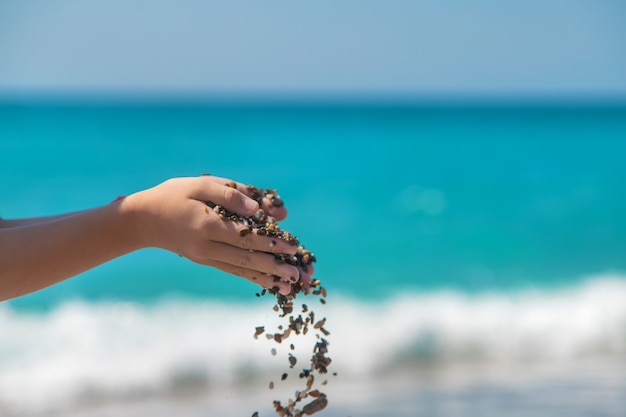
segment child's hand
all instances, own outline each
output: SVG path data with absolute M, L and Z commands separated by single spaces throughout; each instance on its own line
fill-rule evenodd
M 245 186 L 237 183 L 237 190 L 226 186 L 231 180 L 210 176 L 171 179 L 152 188 L 129 196 L 121 204 L 129 208 L 135 214 L 137 231 L 142 246 L 162 248 L 178 254 L 198 263 L 215 267 L 231 274 L 245 278 L 263 287 L 269 288 L 277 286 L 282 294 L 290 293 L 290 283 L 298 280 L 299 272 L 296 267 L 286 264 L 277 264 L 272 253 L 282 253 L 295 254 L 296 248 L 278 238 L 258 235 L 254 232 L 241 236 L 239 232 L 244 226 L 235 222 L 222 220 L 205 202 L 210 201 L 244 217 L 252 216 L 259 208 L 258 203 L 244 194 Z M 285 207 L 270 207 L 267 201 L 263 201 L 263 209 L 278 220 L 284 219 L 287 214 Z M 273 275 L 280 277 L 280 282 L 274 282 Z

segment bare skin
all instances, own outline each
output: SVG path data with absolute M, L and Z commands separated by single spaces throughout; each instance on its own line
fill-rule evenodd
M 263 287 L 278 286 L 281 293 L 286 294 L 290 291 L 290 283 L 298 280 L 299 272 L 296 267 L 286 264 L 276 265 L 272 253 L 295 254 L 296 248 L 278 239 L 274 245 L 271 238 L 250 233 L 242 237 L 238 232 L 243 226 L 222 219 L 206 206 L 205 202 L 210 201 L 244 217 L 253 215 L 259 207 L 257 202 L 246 196 L 244 186 L 238 183 L 237 189 L 224 186 L 231 180 L 210 176 L 170 179 L 152 188 L 138 192 L 112 204 L 86 211 L 50 217 L 12 220 L 0 220 L 0 301 L 24 295 L 55 284 L 113 259 L 143 248 L 156 247 L 176 253 L 197 263 L 214 267 L 226 272 L 249 280 Z M 278 220 L 285 219 L 287 212 L 284 207 L 274 208 L 264 201 L 261 207 Z M 274 282 L 272 275 L 280 276 L 281 282 Z M 311 276 L 305 273 L 301 279 L 309 281 Z

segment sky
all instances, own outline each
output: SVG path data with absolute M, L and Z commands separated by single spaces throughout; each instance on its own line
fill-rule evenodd
M 255 94 L 435 96 L 626 97 L 626 0 L 429 1 L 411 0 L 220 1 L 206 0 L 171 1 L 159 0 L 0 0 L 0 95 L 43 92 L 129 94 Z

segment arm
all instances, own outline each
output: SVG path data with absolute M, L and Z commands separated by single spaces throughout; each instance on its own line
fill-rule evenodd
M 227 272 L 247 279 L 264 287 L 278 286 L 281 293 L 288 294 L 291 283 L 298 279 L 298 269 L 288 264 L 276 265 L 272 253 L 295 253 L 296 248 L 278 239 L 277 244 L 271 244 L 273 239 L 253 233 L 241 237 L 238 224 L 223 221 L 210 210 L 206 210 L 206 201 L 211 201 L 243 216 L 251 216 L 258 208 L 258 204 L 239 191 L 225 186 L 222 178 L 203 176 L 195 178 L 180 178 L 169 180 L 150 189 L 141 191 L 113 204 L 75 214 L 58 216 L 43 222 L 27 222 L 0 229 L 0 300 L 23 295 L 57 283 L 117 257 L 145 247 L 157 247 L 171 251 L 198 263 L 215 267 Z M 281 219 L 287 212 L 270 213 Z M 281 280 L 274 283 L 273 275 L 279 276 Z
M 0 229 L 0 300 L 17 297 L 51 285 L 139 248 L 133 227 L 132 215 L 120 205 L 115 206 L 111 205 L 73 215 L 64 216 L 44 222 L 15 222 L 13 226 Z
M 9 220 L 0 218 L 0 229 L 4 228 L 8 228 L 26 226 L 47 222 L 56 220 L 77 214 L 82 212 L 77 212 L 71 213 L 62 214 L 54 216 L 40 217 L 25 218 L 19 219 L 11 219 Z

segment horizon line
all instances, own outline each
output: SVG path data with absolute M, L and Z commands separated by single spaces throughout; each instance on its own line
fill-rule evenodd
M 335 93 L 295 92 L 204 92 L 192 93 L 188 92 L 104 91 L 100 90 L 84 91 L 31 91 L 4 90 L 0 89 L 0 105 L 137 105 L 150 106 L 207 105 L 230 106 L 248 105 L 257 106 L 306 105 L 319 106 L 402 106 L 483 107 L 502 106 L 507 107 L 526 106 L 551 107 L 619 107 L 626 106 L 626 94 L 572 94 L 468 93 L 447 94 L 443 93 L 415 93 L 339 92 Z

